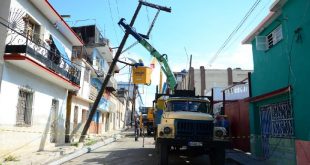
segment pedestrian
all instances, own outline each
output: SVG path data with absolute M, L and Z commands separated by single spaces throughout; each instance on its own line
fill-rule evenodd
M 136 118 L 135 121 L 135 141 L 138 141 L 139 134 L 140 124 L 139 118 Z

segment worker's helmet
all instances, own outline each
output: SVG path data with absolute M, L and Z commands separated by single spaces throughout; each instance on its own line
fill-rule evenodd
M 139 63 L 143 63 L 142 59 L 139 59 Z

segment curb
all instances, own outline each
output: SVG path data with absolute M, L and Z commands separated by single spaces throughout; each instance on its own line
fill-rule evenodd
M 47 164 L 50 165 L 59 165 L 77 157 L 78 157 L 86 153 L 88 153 L 96 149 L 111 143 L 124 137 L 120 132 L 119 134 L 115 134 L 114 137 L 109 138 L 95 144 L 91 146 L 87 147 L 85 147 L 79 150 L 65 156 L 64 156 L 57 160 L 53 161 Z

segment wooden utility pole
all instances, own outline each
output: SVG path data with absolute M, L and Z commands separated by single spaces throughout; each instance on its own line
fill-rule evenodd
M 89 116 L 86 122 L 79 140 L 79 142 L 84 142 L 86 136 L 85 136 L 88 130 L 92 119 L 96 111 L 101 98 L 106 87 L 114 71 L 115 66 L 121 54 L 123 48 L 129 36 L 129 32 L 126 31 L 118 49 L 112 62 L 108 71 L 108 73 L 103 82 L 100 90 L 99 91 L 95 101 L 93 105 L 89 114 Z M 142 6 L 143 1 L 139 1 L 139 3 L 137 7 L 130 23 L 131 28 L 132 27 Z

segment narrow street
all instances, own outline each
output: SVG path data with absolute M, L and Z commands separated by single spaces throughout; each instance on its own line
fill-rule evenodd
M 73 159 L 64 164 L 67 165 L 79 165 L 86 164 L 95 165 L 99 164 L 110 165 L 158 165 L 158 157 L 155 151 L 155 147 L 153 137 L 145 137 L 145 145 L 143 149 L 142 145 L 144 140 L 140 137 L 138 142 L 134 141 L 134 137 L 128 136 L 121 139 L 116 142 L 110 144 L 99 148 L 98 149 L 74 159 Z M 208 155 L 196 155 L 193 153 L 185 152 L 179 151 L 181 152 L 173 152 L 169 154 L 169 164 L 174 165 L 197 164 L 206 164 L 206 165 L 210 164 Z M 226 164 L 233 165 L 236 163 L 228 162 Z

